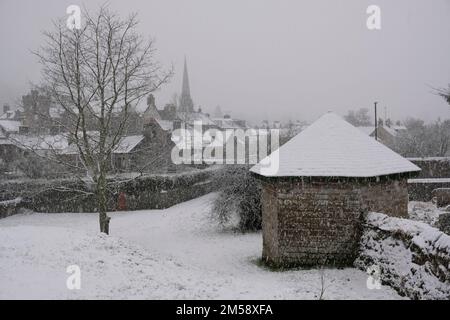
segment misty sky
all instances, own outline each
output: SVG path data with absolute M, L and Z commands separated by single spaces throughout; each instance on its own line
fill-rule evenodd
M 133 11 L 139 12 L 140 32 L 155 39 L 160 61 L 168 67 L 173 63 L 176 73 L 170 84 L 155 94 L 157 104 L 160 108 L 181 90 L 181 74 L 184 55 L 187 55 L 192 97 L 196 106 L 211 112 L 217 104 L 236 117 L 259 120 L 266 118 L 273 120 L 313 120 L 330 109 L 343 114 L 349 109 L 372 106 L 375 100 L 379 101 L 384 116 L 384 106 L 392 118 L 420 117 L 427 120 L 450 116 L 450 106 L 433 94 L 431 87 L 446 87 L 450 81 L 450 0 L 317 0 L 311 1 L 283 0 L 127 0 L 109 2 L 111 8 L 124 16 Z M 0 0 L 0 103 L 13 103 L 29 89 L 29 82 L 39 83 L 40 67 L 30 51 L 38 48 L 42 41 L 41 31 L 51 28 L 51 19 L 65 16 L 66 7 L 71 4 L 83 5 L 84 1 L 46 0 Z M 366 9 L 371 3 L 381 6 L 382 28 L 379 32 L 366 29 Z M 95 9 L 104 1 L 85 1 L 88 8 Z

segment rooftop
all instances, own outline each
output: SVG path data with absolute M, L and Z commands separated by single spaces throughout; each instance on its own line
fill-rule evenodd
M 265 176 L 284 177 L 294 176 L 315 177 L 373 177 L 401 173 L 420 171 L 420 168 L 382 144 L 378 142 L 344 120 L 336 114 L 329 112 L 324 115 L 306 129 L 293 138 L 259 163 L 251 168 L 252 172 Z M 264 164 L 276 162 L 279 156 L 279 167 L 277 173 L 265 174 Z

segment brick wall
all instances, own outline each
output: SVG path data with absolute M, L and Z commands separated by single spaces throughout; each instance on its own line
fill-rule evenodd
M 300 179 L 268 180 L 263 181 L 262 203 L 263 213 L 263 259 L 270 264 L 281 266 L 299 265 L 304 266 L 327 265 L 344 266 L 351 265 L 356 257 L 361 231 L 361 224 L 363 213 L 376 209 L 381 209 L 394 216 L 406 216 L 408 199 L 406 179 L 374 181 L 356 180 L 312 180 L 304 181 Z
M 277 201 L 276 188 L 271 184 L 266 184 L 264 188 L 262 188 L 261 196 L 264 201 L 262 201 L 262 218 L 263 240 L 263 257 L 278 257 L 279 253 L 278 248 L 279 248 L 278 239 L 278 208 Z
M 362 189 L 361 195 L 363 199 L 363 205 L 367 206 L 364 211 L 382 212 L 390 216 L 408 218 L 408 185 L 406 179 L 391 180 L 383 179 L 380 181 L 368 181 L 359 183 L 359 185 Z

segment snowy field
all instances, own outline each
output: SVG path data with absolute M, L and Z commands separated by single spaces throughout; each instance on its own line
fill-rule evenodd
M 98 223 L 97 214 L 76 213 L 64 214 L 22 214 L 0 220 L 0 299 L 164 299 L 318 299 L 321 291 L 321 272 L 317 270 L 299 270 L 280 272 L 270 271 L 258 265 L 262 247 L 261 233 L 247 234 L 221 231 L 209 218 L 210 206 L 216 194 L 210 194 L 164 210 L 151 210 L 111 213 L 111 237 L 97 233 Z M 370 290 L 366 287 L 367 274 L 352 267 L 344 270 L 325 269 L 323 273 L 325 284 L 324 299 L 400 299 L 396 292 L 388 287 Z M 67 266 L 76 264 L 81 268 L 81 290 L 68 290 L 66 286 Z

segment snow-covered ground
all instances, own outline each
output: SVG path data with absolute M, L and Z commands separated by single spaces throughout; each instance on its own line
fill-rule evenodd
M 96 214 L 77 213 L 63 214 L 22 214 L 0 220 L 0 299 L 10 298 L 75 299 L 112 298 L 123 299 L 317 299 L 321 290 L 321 272 L 317 270 L 297 270 L 278 272 L 268 270 L 258 265 L 262 247 L 261 233 L 244 234 L 221 231 L 209 218 L 210 206 L 216 194 L 210 194 L 164 210 L 152 210 L 112 213 L 111 237 L 97 233 L 98 219 Z M 354 268 L 341 270 L 325 269 L 325 299 L 397 299 L 401 298 L 391 287 L 383 287 L 379 290 L 369 290 L 366 285 L 367 274 Z M 65 269 L 70 265 L 78 265 L 81 270 L 81 290 L 67 290 L 66 280 L 69 275 Z

